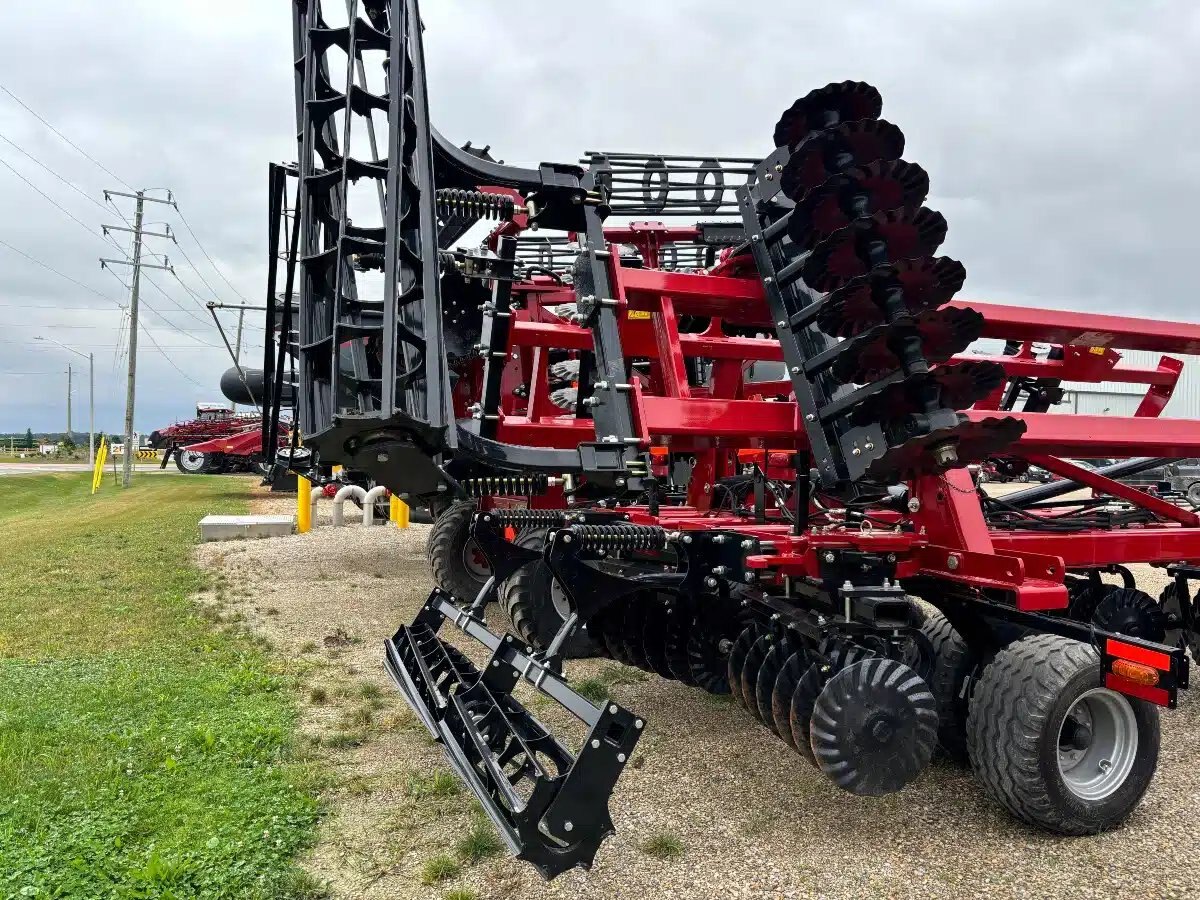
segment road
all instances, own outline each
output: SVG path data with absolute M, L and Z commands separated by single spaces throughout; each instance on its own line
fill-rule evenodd
M 92 467 L 85 462 L 77 463 L 42 463 L 0 462 L 0 476 L 34 474 L 83 472 L 90 472 Z M 180 474 L 173 465 L 164 470 L 160 470 L 158 462 L 146 461 L 135 465 L 135 471 L 139 474 L 165 472 L 171 474 Z M 111 471 L 111 465 L 106 465 L 106 472 Z

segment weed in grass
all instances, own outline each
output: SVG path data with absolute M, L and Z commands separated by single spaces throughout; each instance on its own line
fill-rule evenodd
M 619 664 L 607 664 L 602 667 L 598 677 L 612 687 L 625 686 L 637 684 L 647 681 L 648 676 L 646 672 L 632 667 Z
M 461 791 L 461 787 L 458 781 L 450 772 L 439 771 L 430 776 L 426 776 L 416 773 L 412 773 L 407 777 L 406 792 L 413 800 L 421 800 L 457 796 Z
M 421 876 L 421 882 L 425 885 L 431 885 L 445 881 L 455 877 L 461 872 L 461 867 L 451 856 L 441 854 L 428 859 L 422 867 Z
M 326 689 L 321 686 L 315 686 L 310 689 L 309 696 L 309 701 L 315 705 L 324 705 L 328 700 L 328 694 Z
M 266 616 L 278 616 L 280 613 L 279 609 L 275 607 L 268 607 L 265 611 Z
M 368 736 L 365 732 L 356 730 L 342 730 L 323 736 L 318 739 L 319 744 L 328 748 L 338 750 L 360 747 L 368 742 Z
M 641 844 L 642 851 L 648 855 L 658 859 L 666 860 L 678 858 L 683 855 L 685 849 L 681 840 L 673 834 L 662 832 L 650 837 Z
M 363 682 L 359 688 L 359 693 L 364 699 L 373 700 L 382 697 L 382 690 L 378 685 L 373 682 Z
M 275 890 L 272 896 L 284 900 L 326 900 L 331 896 L 328 882 L 319 879 L 307 872 L 299 869 L 293 869 L 277 882 Z
M 373 722 L 374 717 L 373 712 L 369 706 L 359 706 L 343 714 L 339 722 L 339 728 L 346 730 L 368 728 Z
M 609 699 L 611 695 L 607 684 L 599 678 L 592 677 L 583 679 L 574 684 L 574 689 L 582 696 L 594 703 L 598 704 Z
M 303 653 L 311 653 L 317 651 L 317 644 L 313 641 L 310 640 L 301 645 L 300 652 Z
M 488 824 L 481 822 L 476 822 L 468 832 L 458 843 L 456 849 L 456 855 L 463 864 L 469 865 L 498 854 L 502 851 L 502 846 L 492 827 Z
M 361 797 L 371 794 L 373 789 L 369 780 L 361 776 L 354 776 L 346 780 L 343 786 L 344 792 L 349 796 Z

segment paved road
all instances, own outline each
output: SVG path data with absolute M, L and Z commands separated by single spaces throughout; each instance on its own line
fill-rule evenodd
M 0 464 L 0 477 L 10 475 L 83 472 L 90 472 L 92 467 L 85 463 L 33 463 L 5 462 Z M 165 470 L 160 470 L 158 462 L 149 461 L 135 464 L 135 472 L 140 473 L 157 473 L 161 471 L 171 474 L 181 474 L 174 466 L 170 466 Z M 111 471 L 111 465 L 107 465 L 105 471 Z

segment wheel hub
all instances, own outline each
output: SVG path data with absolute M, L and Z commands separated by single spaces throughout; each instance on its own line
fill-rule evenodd
M 1067 789 L 1078 798 L 1089 801 L 1101 801 L 1116 792 L 1128 777 L 1137 755 L 1138 743 L 1138 729 L 1132 705 L 1125 696 L 1105 688 L 1093 688 L 1075 700 L 1063 721 L 1058 738 L 1058 767 Z

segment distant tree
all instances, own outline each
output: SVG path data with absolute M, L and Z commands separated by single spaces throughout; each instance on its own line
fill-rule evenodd
M 24 449 L 34 449 L 36 445 L 35 444 L 33 434 L 31 429 L 27 427 L 24 440 Z

